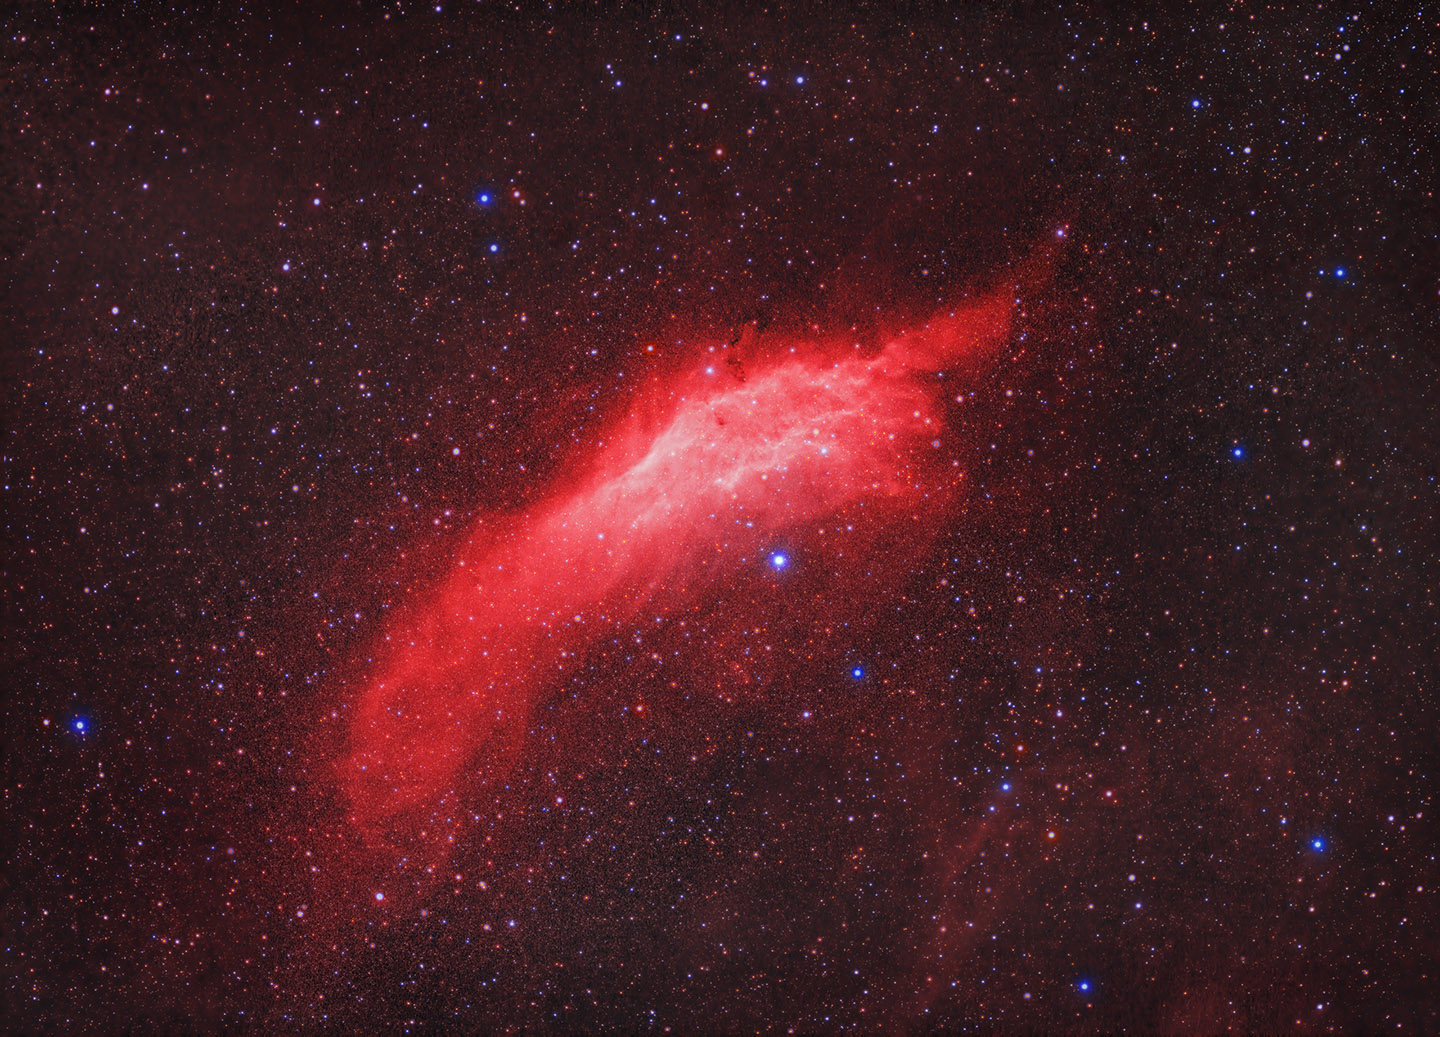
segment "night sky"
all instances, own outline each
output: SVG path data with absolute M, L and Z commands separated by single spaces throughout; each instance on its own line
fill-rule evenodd
M 402 1028 L 734 1031 L 955 1029 L 1440 1030 L 1440 871 L 1436 864 L 1440 322 L 1436 12 L 1419 4 L 1187 5 L 1130 19 L 1033 5 L 546 8 L 444 2 L 193 11 L 14 4 L 3 23 L 3 422 L 3 1025 L 9 1030 Z

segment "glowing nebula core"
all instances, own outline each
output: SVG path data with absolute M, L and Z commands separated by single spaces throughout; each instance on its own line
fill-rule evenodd
M 670 610 L 750 571 L 786 580 L 802 566 L 824 566 L 838 576 L 887 567 L 884 548 L 929 544 L 964 475 L 937 451 L 945 431 L 939 372 L 996 346 L 1009 330 L 1013 296 L 1005 292 L 936 317 L 870 353 L 773 342 L 756 361 L 701 364 L 651 388 L 644 408 L 618 423 L 591 459 L 555 484 L 523 515 L 478 520 L 440 585 L 391 623 L 378 667 L 358 691 L 344 773 L 353 824 L 371 841 L 421 843 L 437 858 L 452 841 L 474 790 L 505 775 L 522 748 L 531 712 L 597 640 L 643 609 Z M 839 522 L 848 539 L 822 533 Z

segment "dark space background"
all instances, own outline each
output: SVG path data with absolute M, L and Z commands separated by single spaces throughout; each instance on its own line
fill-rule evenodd
M 1440 1029 L 1436 888 L 1437 474 L 1437 13 L 1419 4 L 1180 5 L 1133 18 L 1019 5 L 555 7 L 441 4 L 223 6 L 219 13 L 77 4 L 8 6 L 3 20 L 3 496 L 4 1026 L 11 1030 L 151 1028 L 929 1029 Z M 324 759 L 342 740 L 347 688 L 393 606 L 435 578 L 476 515 L 520 508 L 644 388 L 649 365 L 731 339 L 748 324 L 866 336 L 1023 271 L 1033 287 L 1005 355 L 974 378 L 952 420 L 966 432 L 969 503 L 899 596 L 876 602 L 842 650 L 806 651 L 805 630 L 827 621 L 823 596 L 760 606 L 718 593 L 697 619 L 754 607 L 754 637 L 779 653 L 759 695 L 725 687 L 724 646 L 668 645 L 662 670 L 625 629 L 601 644 L 534 720 L 533 749 L 507 789 L 518 821 L 492 844 L 457 848 L 455 874 L 418 909 L 379 911 L 366 884 L 320 922 L 304 913 L 325 878 L 306 852 L 328 830 Z M 616 706 L 638 687 L 655 705 L 644 720 Z

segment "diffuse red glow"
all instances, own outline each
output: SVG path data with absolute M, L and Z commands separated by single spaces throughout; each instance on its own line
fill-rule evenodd
M 661 400 L 659 422 L 622 421 L 598 455 L 571 478 L 562 480 L 525 515 L 479 523 L 454 560 L 452 572 L 424 603 L 396 619 L 388 633 L 388 655 L 358 693 L 344 775 L 353 822 L 370 841 L 424 840 L 439 846 L 453 838 L 473 791 L 504 775 L 523 745 L 531 711 L 595 639 L 644 608 L 664 609 L 692 600 L 717 582 L 773 564 L 777 544 L 804 544 L 815 524 L 842 514 L 871 530 L 887 528 L 910 540 L 930 537 L 957 483 L 952 469 L 939 470 L 934 445 L 944 432 L 936 372 L 997 344 L 1008 331 L 1013 300 L 1003 293 L 936 318 L 869 355 L 779 345 L 747 372 L 738 364 L 703 364 L 651 389 Z M 852 551 L 856 565 L 877 562 Z

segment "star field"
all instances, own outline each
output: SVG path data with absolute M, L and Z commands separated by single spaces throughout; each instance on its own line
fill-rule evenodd
M 1436 848 L 1437 516 L 1437 15 L 1420 4 L 1176 5 L 1141 16 L 981 5 L 581 8 L 443 2 L 228 10 L 19 7 L 4 14 L 3 378 L 4 1027 L 8 1030 L 752 1030 L 1419 1031 L 1440 1027 Z

